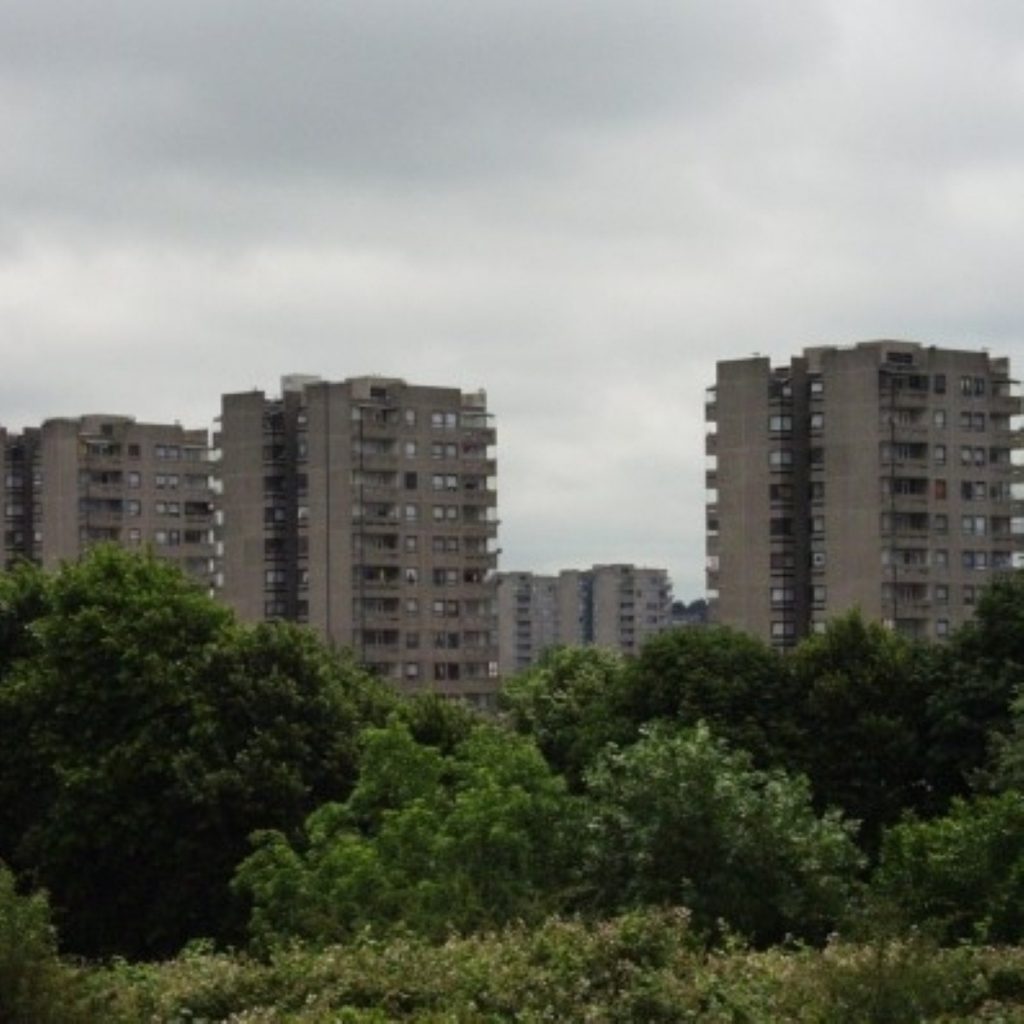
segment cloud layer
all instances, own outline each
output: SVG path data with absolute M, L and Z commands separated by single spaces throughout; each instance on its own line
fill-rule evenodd
M 1024 206 L 1024 8 L 1007 0 L 829 0 L 670 2 L 437 0 L 176 3 L 36 0 L 0 8 L 0 346 L 0 423 L 10 426 L 97 409 L 204 424 L 216 413 L 221 391 L 275 387 L 280 374 L 299 370 L 334 378 L 377 371 L 421 382 L 486 388 L 498 421 L 503 567 L 546 569 L 619 559 L 669 567 L 681 597 L 703 590 L 703 387 L 713 380 L 715 360 L 760 352 L 783 358 L 801 346 L 894 335 L 959 346 L 987 345 L 1019 361 Z

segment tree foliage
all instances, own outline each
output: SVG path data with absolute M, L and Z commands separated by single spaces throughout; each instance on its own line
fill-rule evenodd
M 883 826 L 898 821 L 905 810 L 921 807 L 929 801 L 926 706 L 934 683 L 929 649 L 877 624 L 867 622 L 856 612 L 831 621 L 824 634 L 806 639 L 793 654 L 791 667 L 800 693 L 801 740 L 791 755 L 791 764 L 810 777 L 817 807 L 839 807 L 846 815 L 862 822 L 861 840 L 869 851 L 875 849 Z
M 1024 794 L 1014 790 L 997 796 L 955 800 L 948 815 L 928 821 L 907 821 L 887 831 L 873 885 L 875 893 L 900 909 L 907 924 L 928 926 L 945 942 L 969 939 L 981 942 L 1019 943 L 1024 937 Z
M 578 788 L 584 771 L 599 751 L 610 741 L 621 741 L 631 737 L 634 731 L 629 721 L 620 717 L 627 665 L 620 655 L 596 648 L 563 648 L 547 651 L 538 664 L 508 681 L 501 694 L 501 703 L 513 728 L 531 737 L 552 767 L 565 775 L 572 786 Z
M 761 943 L 778 940 L 788 933 L 820 938 L 832 927 L 848 901 L 861 859 L 853 839 L 855 828 L 832 811 L 819 818 L 812 809 L 809 786 L 803 778 L 752 768 L 748 754 L 731 750 L 702 724 L 692 729 L 646 728 L 640 741 L 626 749 L 607 749 L 586 777 L 591 806 L 586 830 L 585 879 L 596 905 L 605 910 L 649 903 L 688 906 L 701 926 L 711 929 L 719 921 Z
M 394 718 L 387 728 L 366 730 L 359 782 L 346 802 L 324 805 L 306 821 L 304 843 L 292 844 L 281 832 L 262 832 L 256 838 L 256 850 L 240 865 L 234 885 L 252 900 L 251 932 L 262 947 L 296 936 L 321 942 L 341 940 L 365 929 L 380 931 L 397 927 L 430 936 L 495 926 L 514 919 L 537 920 L 560 905 L 569 877 L 575 803 L 531 742 L 492 726 L 478 725 L 450 756 L 414 740 L 405 724 Z
M 231 936 L 234 913 L 226 884 L 245 851 L 247 833 L 258 827 L 295 828 L 320 802 L 347 794 L 355 778 L 355 738 L 367 720 L 381 720 L 391 701 L 375 684 L 327 653 L 310 635 L 292 627 L 272 626 L 244 629 L 171 566 L 108 547 L 34 585 L 35 570 L 21 570 L 19 592 L 46 593 L 28 627 L 34 649 L 10 662 L 0 684 L 0 857 L 50 891 L 67 947 L 79 953 L 145 955 L 169 952 L 196 935 Z
M 649 639 L 627 671 L 620 701 L 620 714 L 637 727 L 653 720 L 669 720 L 691 727 L 704 720 L 718 736 L 749 752 L 759 766 L 786 764 L 800 738 L 799 727 L 794 718 L 798 697 L 786 662 L 780 654 L 757 639 L 724 627 L 712 627 L 705 629 L 684 629 L 665 632 Z

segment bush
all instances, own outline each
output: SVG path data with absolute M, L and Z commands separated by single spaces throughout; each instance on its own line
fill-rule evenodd
M 907 923 L 926 927 L 944 942 L 972 939 L 976 941 L 1018 943 L 1024 936 L 1024 793 L 1010 791 L 999 796 L 955 800 L 948 816 L 925 822 L 908 821 L 889 830 L 884 837 L 880 862 L 872 884 L 875 899 L 891 902 Z
M 84 1002 L 84 995 L 73 972 L 58 959 L 56 931 L 51 923 L 48 902 L 44 894 L 18 895 L 11 872 L 0 863 L 0 1020 L 7 1024 L 69 1024 L 89 1019 Z

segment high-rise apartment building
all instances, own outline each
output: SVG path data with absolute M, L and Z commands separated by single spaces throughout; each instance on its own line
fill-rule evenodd
M 496 619 L 493 570 L 496 564 L 495 432 L 483 392 L 466 393 L 450 388 L 415 386 L 398 379 L 363 377 L 332 383 L 309 377 L 285 377 L 280 397 L 270 399 L 261 391 L 224 395 L 219 433 L 223 554 L 220 596 L 247 621 L 282 619 L 307 623 L 332 645 L 351 648 L 358 658 L 391 683 L 413 691 L 433 691 L 487 705 L 498 686 Z
M 588 570 L 564 570 L 556 575 L 511 572 L 498 574 L 498 607 L 500 663 L 502 676 L 512 675 L 534 664 L 546 648 L 558 645 L 596 646 L 632 655 L 648 637 L 671 627 L 671 589 L 666 570 L 616 564 L 594 566 Z
M 979 352 L 952 350 L 899 341 L 873 341 L 846 348 L 811 348 L 779 368 L 760 357 L 721 362 L 706 405 L 708 468 L 707 544 L 709 597 L 714 621 L 746 630 L 782 648 L 823 627 L 827 618 L 854 608 L 911 636 L 942 638 L 970 617 L 980 591 L 995 573 L 1011 569 L 1020 546 L 1012 481 L 1017 478 L 1011 457 L 1019 436 L 1011 419 L 1022 411 L 1007 360 Z
M 76 418 L 52 419 L 19 434 L 3 433 L 5 524 L 2 550 L 5 566 L 22 557 L 49 568 L 75 559 L 95 543 L 112 542 L 130 548 L 152 548 L 158 555 L 177 564 L 208 588 L 214 582 L 213 489 L 210 475 L 208 431 L 189 430 L 177 425 L 139 423 L 127 416 L 89 415 Z

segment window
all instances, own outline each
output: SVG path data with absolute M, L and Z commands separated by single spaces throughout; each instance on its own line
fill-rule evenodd
M 938 568 L 948 568 L 948 550 L 942 549 L 938 549 L 933 552 L 932 559 L 933 565 Z
M 404 504 L 404 517 L 406 522 L 414 522 L 418 520 L 418 506 L 415 504 Z
M 826 555 L 824 551 L 815 551 L 811 553 L 811 566 L 815 569 L 821 569 L 825 567 L 826 561 Z
M 947 482 L 943 479 L 935 479 L 933 485 L 935 500 L 945 500 L 947 496 Z
M 403 450 L 405 458 L 415 458 L 417 454 L 417 441 L 405 441 L 403 445 Z
M 933 427 L 940 429 L 944 429 L 946 426 L 946 411 L 942 409 L 937 409 L 933 411 Z
M 949 596 L 949 589 L 947 584 L 937 584 L 934 588 L 934 602 L 939 605 L 944 605 L 948 604 Z
M 793 425 L 793 417 L 790 415 L 771 415 L 769 418 L 769 431 L 774 432 L 791 432 Z
M 141 474 L 136 471 L 129 471 L 127 474 L 127 485 L 129 488 L 138 489 L 141 485 Z
M 415 567 L 407 567 L 404 571 L 404 579 L 407 584 L 414 584 L 418 583 L 418 569 Z
M 791 587 L 772 587 L 770 590 L 770 598 L 772 606 L 777 607 L 787 607 L 792 605 L 794 601 L 795 590 Z
M 935 632 L 937 637 L 946 637 L 949 633 L 949 621 L 945 619 L 938 619 L 935 623 Z
M 127 515 L 135 517 L 141 515 L 141 502 L 138 500 L 130 499 L 125 501 L 125 510 Z
M 935 393 L 942 394 L 946 392 L 946 374 L 935 374 L 933 378 L 933 386 Z
M 825 485 L 823 481 L 812 481 L 809 486 L 809 497 L 812 502 L 819 502 L 824 500 L 825 494 Z
M 139 544 L 141 541 L 141 532 L 139 528 L 130 528 L 128 531 L 128 536 L 130 544 Z
M 812 397 L 820 397 L 823 393 L 823 381 L 821 377 L 816 376 L 809 379 L 809 392 Z
M 420 637 L 418 632 L 407 632 L 405 635 L 405 647 L 408 649 L 417 649 L 420 645 Z
M 965 605 L 974 605 L 976 598 L 976 588 L 972 585 L 965 585 L 962 589 L 962 600 Z
M 775 621 L 771 623 L 771 636 L 775 639 L 787 639 L 795 636 L 795 623 L 788 621 Z
M 415 535 L 410 535 L 405 537 L 404 542 L 404 550 L 408 553 L 416 553 L 418 550 L 418 537 Z
M 793 462 L 793 452 L 789 449 L 777 449 L 769 452 L 769 465 L 774 468 L 787 467 L 791 466 Z
M 960 414 L 960 430 L 970 431 L 972 428 L 972 413 L 969 411 L 962 411 Z
M 418 477 L 416 472 L 406 472 L 404 475 L 404 486 L 406 490 L 416 490 L 418 486 Z
M 406 598 L 404 604 L 405 615 L 418 615 L 419 609 L 419 602 L 418 598 Z
M 943 444 L 933 445 L 933 454 L 934 462 L 938 465 L 945 465 L 947 458 L 947 447 Z
M 823 534 L 825 531 L 825 520 L 824 516 L 817 515 L 811 517 L 810 522 L 811 534 Z
M 791 502 L 793 499 L 793 486 L 790 484 L 770 484 L 770 500 L 773 502 Z
M 823 429 L 824 425 L 824 413 L 820 412 L 813 412 L 810 416 L 809 424 L 812 431 L 819 431 Z
M 973 393 L 973 379 L 969 376 L 962 376 L 960 379 L 960 391 L 963 396 L 971 396 Z
M 417 414 L 415 409 L 408 408 L 404 410 L 404 421 L 407 426 L 414 427 L 417 421 Z
M 809 451 L 809 461 L 812 467 L 815 466 L 820 466 L 824 464 L 824 449 L 821 447 L 812 447 Z
M 948 532 L 948 518 L 946 514 L 935 514 L 932 518 L 932 524 L 933 528 L 936 533 L 944 534 Z
M 820 607 L 826 603 L 827 589 L 825 585 L 815 585 L 811 587 L 811 599 L 813 604 Z
M 770 520 L 770 533 L 772 537 L 787 536 L 792 536 L 793 519 L 789 517 L 777 517 Z

